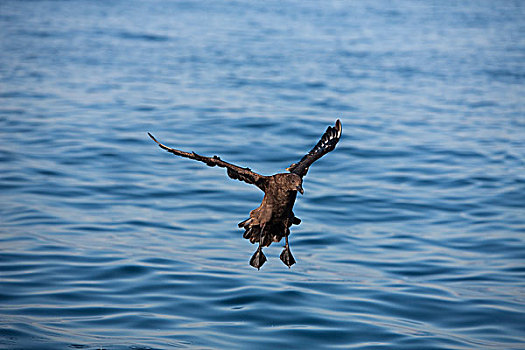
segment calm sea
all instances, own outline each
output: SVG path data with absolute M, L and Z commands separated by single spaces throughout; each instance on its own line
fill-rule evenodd
M 7 349 L 356 349 L 525 349 L 525 7 L 522 1 L 243 1 L 6 1 L 0 1 L 0 348 Z M 290 270 L 280 262 L 281 243 L 264 250 L 269 260 L 259 272 L 247 264 L 256 247 L 244 239 L 236 224 L 261 202 L 262 194 L 257 188 L 228 178 L 223 170 L 163 153 L 145 134 L 151 132 L 167 145 L 221 158 L 265 174 L 280 172 L 303 156 L 338 117 L 343 122 L 343 137 L 336 150 L 317 162 L 310 170 L 294 210 L 304 222 L 293 229 L 289 240 L 297 263 Z

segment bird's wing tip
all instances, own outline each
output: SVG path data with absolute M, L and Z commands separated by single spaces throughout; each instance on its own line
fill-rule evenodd
M 147 132 L 147 133 L 152 140 L 159 144 L 159 143 L 156 139 L 151 133 Z
M 337 131 L 337 137 L 339 138 L 341 136 L 342 132 L 342 124 L 340 120 L 341 119 L 337 119 L 335 124 L 335 128 Z

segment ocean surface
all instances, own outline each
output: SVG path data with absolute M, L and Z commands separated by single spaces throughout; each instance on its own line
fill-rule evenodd
M 109 349 L 525 349 L 525 4 L 519 1 L 249 1 L 16 1 L 0 1 L 0 349 Z M 294 209 L 302 224 L 291 229 L 290 245 L 297 262 L 290 270 L 279 259 L 282 242 L 265 249 L 268 261 L 259 272 L 248 264 L 256 247 L 248 242 L 237 227 L 260 202 L 263 194 L 256 187 L 227 178 L 225 171 L 163 152 L 146 136 L 149 131 L 167 145 L 223 159 L 270 176 L 300 159 L 338 117 L 343 122 L 343 137 L 335 150 L 311 166 Z

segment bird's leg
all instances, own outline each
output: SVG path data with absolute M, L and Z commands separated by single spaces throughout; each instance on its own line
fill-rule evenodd
M 281 254 L 280 253 L 280 258 L 283 262 L 286 265 L 290 268 L 292 265 L 296 263 L 296 262 L 293 256 L 289 247 L 288 238 L 290 231 L 287 223 L 285 230 L 285 246 Z
M 253 255 L 250 261 L 250 265 L 258 269 L 258 271 L 266 261 L 267 260 L 262 250 L 262 244 L 264 232 L 265 225 L 263 225 L 260 230 L 259 243 L 258 249 L 256 251 Z

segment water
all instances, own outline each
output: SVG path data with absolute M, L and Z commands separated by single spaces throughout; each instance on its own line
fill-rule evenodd
M 364 2 L 304 2 L 66 1 L 1 1 L 0 6 L 0 279 L 0 349 L 334 348 L 345 349 L 525 349 L 525 101 L 525 8 L 520 1 Z M 147 136 L 148 130 L 166 144 L 222 158 L 268 175 L 282 170 L 302 156 L 337 117 L 343 121 L 343 137 L 336 150 L 314 165 L 305 179 L 305 194 L 298 199 L 294 213 L 304 221 L 291 232 L 291 247 L 297 262 L 290 270 L 279 261 L 280 243 L 265 250 L 269 260 L 259 272 L 247 264 L 255 248 L 235 225 L 259 204 L 263 194 L 254 187 L 227 178 L 223 169 L 212 168 L 162 152 Z

